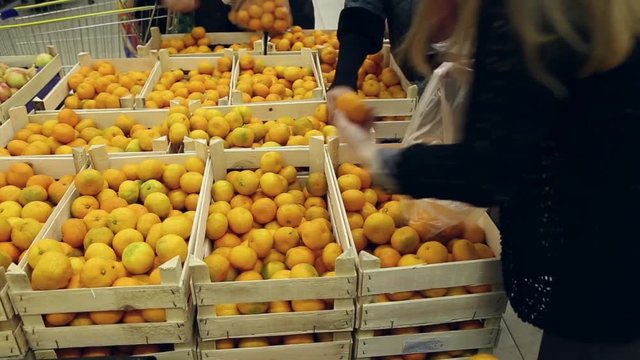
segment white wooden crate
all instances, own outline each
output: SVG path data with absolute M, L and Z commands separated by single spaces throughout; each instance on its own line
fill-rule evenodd
M 144 355 L 145 356 L 152 357 L 156 360 L 197 360 L 197 350 L 194 336 L 193 341 L 185 343 L 174 344 L 174 350 Z M 35 359 L 40 360 L 49 360 L 60 359 L 53 348 L 48 350 L 35 350 L 34 353 Z
M 417 353 L 425 353 L 444 352 L 462 350 L 473 350 L 480 349 L 484 352 L 490 352 L 497 344 L 500 332 L 500 318 L 486 319 L 483 328 L 477 329 L 447 331 L 415 334 L 374 336 L 372 331 L 356 331 L 354 342 L 354 359 L 362 360 L 394 355 L 399 355 Z
M 80 120 L 87 119 L 93 119 L 99 129 L 106 129 L 107 127 L 114 126 L 116 118 L 120 115 L 128 115 L 135 119 L 136 123 L 149 127 L 161 124 L 168 116 L 168 109 L 151 109 L 143 111 L 136 111 L 129 109 L 104 109 L 100 110 L 74 110 Z M 49 120 L 56 120 L 59 114 L 59 110 L 41 111 L 27 113 L 26 107 L 21 107 L 13 108 L 10 112 L 11 115 L 8 121 L 0 126 L 0 146 L 6 146 L 9 141 L 13 139 L 15 133 L 19 130 L 25 127 L 27 123 L 33 123 L 42 124 Z M 153 148 L 152 153 L 165 153 L 170 152 L 171 147 L 166 136 L 163 136 L 153 140 L 152 144 Z M 70 159 L 72 155 L 55 155 L 41 155 L 32 157 L 51 159 Z M 123 152 L 121 153 L 113 153 L 114 156 L 130 156 L 138 154 L 148 155 L 152 152 Z M 18 156 L 17 159 L 24 158 L 24 156 Z
M 27 354 L 29 348 L 20 322 L 19 317 L 15 317 L 13 321 L 0 322 L 0 358 L 7 360 L 23 360 Z
M 401 99 L 364 99 L 364 102 L 373 109 L 375 115 L 379 117 L 392 116 L 403 116 L 410 117 L 414 113 L 418 100 L 418 89 L 416 85 L 410 83 L 396 62 L 391 52 L 390 45 L 386 42 L 381 49 L 384 56 L 383 63 L 384 67 L 391 67 L 396 73 L 400 79 L 400 83 L 408 97 Z M 376 139 L 403 139 L 410 120 L 386 121 L 380 120 L 373 122 L 373 126 Z M 315 55 L 318 69 L 321 69 L 320 52 L 320 48 Z M 323 80 L 322 84 L 326 91 L 328 91 L 327 85 Z
M 295 279 L 278 279 L 255 281 L 231 282 L 211 282 L 207 266 L 202 259 L 212 251 L 209 240 L 205 239 L 207 216 L 206 212 L 200 213 L 199 224 L 198 245 L 191 263 L 193 278 L 194 297 L 198 308 L 198 325 L 200 337 L 207 340 L 234 337 L 270 336 L 304 333 L 347 331 L 353 330 L 354 311 L 353 302 L 356 286 L 355 251 L 346 238 L 347 232 L 339 212 L 337 185 L 329 182 L 329 189 L 327 197 L 328 207 L 336 240 L 342 246 L 343 252 L 336 261 L 335 277 Z M 259 162 L 263 153 L 274 150 L 281 154 L 286 164 L 298 167 L 309 167 L 311 172 L 320 171 L 326 172 L 330 166 L 324 156 L 324 140 L 320 137 L 312 138 L 310 147 L 263 148 L 246 150 L 242 149 L 223 149 L 222 140 L 212 141 L 210 153 L 212 163 L 211 172 L 207 173 L 204 181 L 211 185 L 215 180 L 224 178 L 228 169 L 246 168 L 251 169 L 259 168 Z M 215 316 L 215 305 L 229 303 L 264 302 L 282 300 L 302 300 L 304 299 L 334 299 L 334 308 L 330 310 L 307 312 L 273 313 L 253 315 L 223 316 Z M 210 194 L 204 194 L 200 206 L 207 210 L 211 198 Z
M 217 350 L 215 347 L 215 341 L 201 341 L 199 344 L 200 359 L 204 360 L 208 359 L 215 360 L 296 360 L 300 359 L 311 360 L 346 360 L 351 359 L 352 336 L 350 332 L 339 332 L 333 334 L 333 341 L 329 342 L 319 342 L 307 344 L 284 345 L 250 348 L 245 348 L 223 349 Z
M 182 70 L 186 72 L 197 69 L 199 63 L 205 61 L 213 64 L 217 66 L 217 62 L 219 58 L 224 57 L 231 59 L 232 64 L 231 75 L 233 79 L 234 67 L 236 64 L 233 50 L 225 49 L 222 56 L 213 57 L 209 56 L 202 56 L 205 54 L 195 54 L 196 56 L 184 56 L 180 57 L 174 56 L 170 56 L 166 49 L 162 49 L 152 54 L 158 58 L 158 64 L 151 73 L 147 82 L 140 93 L 135 97 L 135 109 L 144 109 L 147 96 L 152 92 L 154 87 L 160 80 L 163 73 L 168 71 L 177 70 Z M 229 104 L 229 97 L 222 97 L 218 101 L 219 105 L 225 105 Z M 231 92 L 233 80 L 232 79 L 229 87 Z
M 54 110 L 61 106 L 68 95 L 70 95 L 70 89 L 68 85 L 68 80 L 70 76 L 76 72 L 83 66 L 92 66 L 97 60 L 105 60 L 110 62 L 115 68 L 121 72 L 130 71 L 148 71 L 152 72 L 158 66 L 155 56 L 149 56 L 142 58 L 93 59 L 89 53 L 83 53 L 78 54 L 78 63 L 68 72 L 39 104 L 37 104 L 37 108 L 41 110 Z M 130 95 L 120 98 L 120 108 L 133 108 L 135 104 L 133 96 Z M 149 83 L 150 75 L 146 83 Z
M 31 270 L 27 262 L 28 255 L 17 265 L 11 265 L 6 275 L 10 286 L 10 297 L 17 311 L 23 319 L 23 326 L 31 348 L 35 350 L 45 350 L 58 348 L 141 344 L 154 343 L 182 343 L 190 340 L 192 335 L 193 313 L 189 296 L 189 259 L 182 265 L 177 257 L 168 261 L 160 266 L 161 285 L 97 288 L 92 289 L 86 288 L 37 291 L 32 290 L 30 279 Z M 71 327 L 46 327 L 41 314 L 56 313 L 143 309 L 149 308 L 166 308 L 166 322 L 154 323 L 102 325 Z M 89 153 L 93 167 L 101 171 L 112 167 L 119 168 L 129 163 L 139 163 L 148 158 L 154 158 L 166 164 L 175 163 L 184 164 L 189 157 L 197 156 L 206 161 L 207 155 L 206 146 L 197 142 L 195 154 L 171 154 L 124 157 L 110 157 L 103 146 L 94 147 Z M 52 220 L 36 238 L 35 243 L 43 238 L 61 239 L 61 224 L 70 217 L 70 205 L 79 195 L 73 183 L 69 189 L 66 199 L 57 207 Z M 195 221 L 189 243 L 189 253 L 192 254 L 196 241 L 197 225 Z M 203 182 L 201 193 L 209 192 L 210 186 Z
M 501 253 L 500 232 L 486 213 L 477 222 L 484 229 L 488 245 L 497 257 L 489 259 L 414 266 L 408 267 L 380 268 L 380 261 L 376 256 L 364 251 L 360 252 L 358 260 L 359 283 L 358 288 L 356 329 L 371 330 L 445 323 L 481 318 L 500 317 L 506 309 L 507 300 L 505 292 L 501 290 L 502 278 L 500 257 Z M 376 295 L 407 291 L 475 285 L 492 284 L 493 292 L 382 303 L 374 303 Z M 334 167 L 345 162 L 353 162 L 352 153 L 346 145 L 338 146 L 330 143 L 327 150 Z M 353 242 L 352 233 L 348 231 L 349 240 Z M 331 176 L 336 179 L 335 170 Z
M 288 54 L 284 53 L 265 55 L 252 55 L 255 60 L 261 59 L 266 66 L 274 67 L 277 66 L 294 66 L 311 68 L 314 76 L 318 85 L 312 92 L 312 98 L 307 100 L 325 100 L 326 96 L 320 71 L 315 57 L 311 49 L 302 49 L 301 53 Z M 240 74 L 239 58 L 248 53 L 240 49 L 237 55 L 232 75 L 232 86 L 230 96 L 232 106 L 233 105 L 245 104 L 242 97 L 242 92 L 236 89 L 237 82 L 239 78 Z M 280 104 L 286 101 L 268 102 L 266 101 L 261 104 Z M 290 100 L 293 101 L 301 101 L 299 100 Z
M 20 317 L 16 312 L 11 302 L 9 295 L 9 285 L 5 273 L 5 269 L 0 267 L 0 358 L 5 359 L 23 359 L 28 350 L 27 340 L 23 331 Z M 76 173 L 79 168 L 83 166 L 78 159 L 74 159 L 70 157 L 65 158 L 47 159 L 40 157 L 26 157 L 18 157 L 0 158 L 0 171 L 6 171 L 13 163 L 25 162 L 31 165 L 36 174 L 47 174 L 57 179 L 65 175 L 72 175 Z M 47 224 L 52 222 L 59 210 L 58 205 L 54 210 L 36 238 L 42 237 L 47 228 Z M 61 203 L 65 201 L 70 196 L 68 191 L 62 198 Z
M 26 84 L 7 100 L 0 105 L 0 123 L 9 118 L 9 109 L 18 106 L 26 105 L 34 99 L 43 88 L 48 85 L 51 80 L 57 75 L 59 75 L 62 68 L 62 61 L 54 46 L 47 46 L 47 52 L 54 57 L 50 62 L 38 71 Z M 36 55 L 11 56 L 0 56 L 0 63 L 4 63 L 10 67 L 30 67 L 34 62 Z
M 321 31 L 326 34 L 329 34 L 338 30 L 334 29 L 303 29 L 302 32 L 305 36 L 314 36 L 315 31 Z M 276 49 L 275 44 L 269 42 L 268 53 L 279 54 L 293 54 L 300 53 L 300 51 L 280 51 Z M 316 45 L 313 49 L 317 49 L 322 47 L 324 45 Z M 294 42 L 292 40 L 291 44 L 292 46 Z
M 302 101 L 284 101 L 276 103 L 272 102 L 264 102 L 232 105 L 211 107 L 203 107 L 207 109 L 214 109 L 219 110 L 222 114 L 226 114 L 239 106 L 246 106 L 250 108 L 252 116 L 263 121 L 275 120 L 281 117 L 291 117 L 296 118 L 304 116 L 309 116 L 313 115 L 315 110 L 319 105 L 326 104 L 326 101 L 322 100 L 306 100 Z
M 254 36 L 258 36 L 262 37 L 261 33 L 253 32 L 218 32 L 216 33 L 206 33 L 206 35 L 211 41 L 210 46 L 223 45 L 226 49 L 229 45 L 236 44 L 249 44 Z M 143 45 L 138 45 L 137 50 L 137 55 L 141 57 L 149 55 L 154 50 L 160 50 L 162 41 L 166 39 L 168 40 L 176 38 L 180 39 L 188 34 L 161 34 L 159 27 L 152 27 L 150 30 L 151 37 L 147 43 Z M 173 57 L 182 57 L 223 56 L 223 52 L 212 52 L 210 53 L 182 54 L 170 55 Z M 262 54 L 262 40 L 253 41 L 253 49 L 249 53 Z
M 66 175 L 74 175 L 78 170 L 84 166 L 83 160 L 79 158 L 74 159 L 70 156 L 65 158 L 56 158 L 52 159 L 40 157 L 23 156 L 25 157 L 0 157 L 0 171 L 7 171 L 10 166 L 15 163 L 27 163 L 32 166 L 35 174 L 45 174 L 53 177 L 56 179 Z M 0 268 L 0 328 L 4 322 L 12 320 L 16 314 L 11 302 L 9 295 L 9 287 L 4 268 Z M 43 236 L 48 222 L 52 221 L 60 206 L 56 206 L 54 210 L 36 238 Z M 68 191 L 62 198 L 61 203 L 71 195 Z M 0 347 L 2 342 L 0 337 Z
M 265 102 L 242 104 L 244 106 L 248 106 L 252 112 L 252 116 L 256 117 L 263 121 L 274 120 L 281 117 L 290 116 L 294 118 L 313 115 L 315 108 L 322 104 L 326 104 L 326 100 L 302 100 L 293 102 L 285 101 L 277 103 L 263 103 Z M 402 139 L 404 135 L 409 122 L 407 119 L 406 121 L 376 121 L 372 123 L 376 139 Z M 383 107 L 376 110 L 377 116 L 393 116 L 394 107 Z M 204 107 L 208 109 L 216 109 L 225 114 L 229 112 L 236 107 L 241 105 L 228 105 L 226 106 Z

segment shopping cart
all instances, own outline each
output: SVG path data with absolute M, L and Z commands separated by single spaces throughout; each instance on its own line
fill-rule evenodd
M 158 22 L 162 19 L 169 25 L 168 15 L 160 15 L 162 8 L 157 2 L 153 5 L 134 7 L 132 1 L 120 0 L 55 0 L 37 4 L 21 6 L 2 12 L 2 19 L 0 23 L 0 55 L 36 54 L 47 45 L 55 45 L 62 56 L 63 67 L 68 69 L 76 63 L 78 52 L 89 52 L 96 58 L 115 58 L 135 56 L 137 44 L 145 44 L 151 26 L 158 26 Z

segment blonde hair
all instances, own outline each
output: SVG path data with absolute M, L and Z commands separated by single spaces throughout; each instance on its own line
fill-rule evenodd
M 508 0 L 509 21 L 520 37 L 529 69 L 538 80 L 553 89 L 563 86 L 548 71 L 540 49 L 547 44 L 561 40 L 584 55 L 586 62 L 582 69 L 576 69 L 576 76 L 585 76 L 609 70 L 623 63 L 634 48 L 636 39 L 640 34 L 640 0 Z M 439 16 L 446 0 L 422 0 L 411 27 L 398 53 L 417 70 L 424 74 L 429 74 L 431 70 L 426 57 L 432 37 L 440 20 Z M 475 49 L 479 8 L 482 0 L 458 0 L 458 17 L 455 29 L 448 42 L 448 49 L 445 55 L 445 61 L 470 60 L 473 56 Z

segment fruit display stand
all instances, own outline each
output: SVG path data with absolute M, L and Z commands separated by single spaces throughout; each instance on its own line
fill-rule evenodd
M 261 61 L 264 65 L 269 67 L 284 66 L 292 66 L 312 69 L 313 75 L 317 84 L 316 88 L 312 90 L 312 96 L 310 100 L 326 100 L 326 95 L 322 81 L 321 74 L 313 50 L 305 48 L 298 53 L 286 53 L 263 55 L 253 55 L 254 61 Z M 240 64 L 240 58 L 250 54 L 241 49 L 237 54 L 232 75 L 232 85 L 230 99 L 232 105 L 236 105 L 245 104 L 242 92 L 236 88 L 238 80 L 240 76 L 241 69 Z M 272 104 L 280 104 L 284 101 L 266 101 L 263 103 Z M 302 101 L 300 100 L 290 100 L 293 101 Z
M 98 129 L 105 129 L 115 125 L 116 118 L 121 115 L 127 115 L 132 117 L 138 123 L 149 127 L 159 125 L 168 115 L 168 110 L 152 110 L 146 111 L 120 110 L 101 110 L 76 110 L 75 112 L 80 120 L 87 119 L 93 119 Z M 29 123 L 42 124 L 50 120 L 57 120 L 60 112 L 56 110 L 48 111 L 40 111 L 27 113 L 26 107 L 22 106 L 11 109 L 10 114 L 10 119 L 0 126 L 0 147 L 6 147 L 18 131 L 25 128 Z M 151 141 L 152 153 L 166 153 L 170 151 L 170 145 L 165 135 Z M 71 154 L 53 154 L 51 155 L 40 155 L 34 156 L 50 159 L 71 160 Z M 114 156 L 130 156 L 138 154 L 148 155 L 150 152 L 141 151 L 137 152 L 133 152 L 113 153 Z M 19 158 L 28 156 L 17 156 Z
M 229 49 L 225 49 L 222 56 L 212 57 L 205 54 L 196 54 L 188 57 L 184 56 L 180 57 L 174 56 L 170 56 L 166 49 L 162 49 L 154 53 L 158 60 L 158 64 L 151 73 L 147 82 L 140 94 L 137 95 L 135 101 L 136 104 L 135 109 L 142 109 L 146 107 L 145 102 L 148 96 L 154 91 L 154 87 L 160 82 L 163 73 L 175 70 L 182 70 L 186 73 L 192 70 L 198 70 L 198 65 L 202 62 L 207 62 L 217 66 L 218 60 L 222 57 L 230 59 L 232 64 L 231 75 L 233 78 L 233 69 L 235 62 L 234 52 Z M 229 97 L 221 97 L 218 101 L 218 105 L 225 105 L 229 104 Z M 229 88 L 231 90 L 233 81 L 232 79 Z
M 250 359 L 287 359 L 296 356 L 315 359 L 343 359 L 349 355 L 354 316 L 353 300 L 356 285 L 355 252 L 345 239 L 346 233 L 337 204 L 337 194 L 334 184 L 329 183 L 327 198 L 328 208 L 336 240 L 344 252 L 336 259 L 335 276 L 314 278 L 278 279 L 235 282 L 212 282 L 204 258 L 212 251 L 210 243 L 203 234 L 206 228 L 207 216 L 201 212 L 199 242 L 191 264 L 195 302 L 198 308 L 198 325 L 201 342 L 202 358 L 225 359 L 245 358 Z M 309 147 L 294 146 L 280 149 L 223 149 L 222 140 L 213 140 L 210 150 L 212 166 L 204 180 L 211 183 L 215 180 L 224 178 L 228 169 L 259 169 L 261 156 L 270 150 L 279 152 L 287 165 L 308 168 L 310 172 L 326 172 L 328 164 L 324 155 L 324 140 L 320 137 L 314 137 Z M 301 300 L 307 299 L 333 299 L 333 309 L 316 311 L 220 316 L 216 316 L 216 304 Z M 276 346 L 265 348 L 224 349 L 216 350 L 215 340 L 219 339 L 307 334 L 330 333 L 334 341 L 318 343 Z M 210 194 L 204 194 L 202 205 L 205 209 L 211 198 Z
M 9 110 L 14 107 L 19 106 L 26 105 L 32 101 L 50 82 L 56 75 L 59 75 L 62 68 L 62 61 L 54 46 L 47 46 L 47 53 L 53 56 L 52 60 L 38 71 L 27 83 L 8 99 L 0 104 L 0 123 L 4 122 L 9 116 Z M 0 56 L 0 62 L 12 67 L 28 67 L 33 66 L 35 55 L 25 55 L 23 56 Z
M 141 285 L 122 287 L 80 288 L 41 291 L 32 289 L 31 270 L 26 257 L 17 265 L 11 265 L 7 275 L 10 286 L 10 297 L 23 321 L 23 325 L 30 347 L 35 350 L 36 358 L 53 358 L 56 349 L 82 347 L 149 344 L 191 344 L 192 338 L 194 310 L 190 297 L 190 279 L 188 257 L 183 266 L 178 256 L 159 266 L 160 272 L 160 285 Z M 45 326 L 43 314 L 58 313 L 70 313 L 117 310 L 152 309 L 166 309 L 166 322 L 50 327 Z M 166 164 L 184 164 L 191 156 L 196 156 L 206 162 L 207 150 L 205 144 L 195 144 L 196 148 L 195 154 L 171 154 L 128 157 L 110 157 L 103 146 L 94 147 L 89 151 L 92 167 L 99 171 L 111 168 L 120 168 L 127 164 L 138 163 L 150 158 Z M 79 195 L 77 188 L 72 184 L 65 200 L 56 209 L 57 213 L 41 235 L 34 240 L 34 244 L 45 238 L 61 241 L 61 225 L 70 217 L 71 204 Z M 197 229 L 194 222 L 189 240 L 188 253 L 192 252 L 196 242 L 195 236 Z M 209 187 L 204 182 L 199 192 L 204 193 L 209 191 Z
M 252 40 L 257 37 L 261 39 L 263 34 L 255 32 L 218 32 L 214 33 L 206 33 L 206 37 L 210 39 L 210 46 L 214 46 L 221 45 L 227 48 L 231 45 L 235 44 L 246 45 L 251 43 L 254 46 L 250 53 L 261 54 L 263 44 L 262 40 Z M 137 50 L 138 57 L 146 56 L 150 54 L 152 50 L 158 50 L 162 49 L 161 45 L 163 41 L 169 41 L 173 39 L 181 39 L 189 34 L 161 34 L 159 27 L 152 27 L 150 30 L 151 37 L 147 43 L 143 45 L 138 45 Z M 171 57 L 190 57 L 213 56 L 223 56 L 223 51 L 218 52 L 187 54 L 172 54 Z
M 49 93 L 42 101 L 36 104 L 36 108 L 40 110 L 55 110 L 62 106 L 66 98 L 70 93 L 71 90 L 68 83 L 69 78 L 74 74 L 79 71 L 81 67 L 86 66 L 90 67 L 98 61 L 107 61 L 113 65 L 115 69 L 121 72 L 134 71 L 147 71 L 152 72 L 158 66 L 156 57 L 152 56 L 148 56 L 141 58 L 94 59 L 89 53 L 83 52 L 78 55 L 78 63 L 72 67 L 65 76 Z M 131 94 L 120 98 L 120 108 L 134 108 L 135 103 L 135 99 Z M 149 82 L 149 78 L 147 78 L 147 83 Z
M 484 232 L 488 246 L 496 256 L 495 258 L 401 267 L 381 268 L 380 259 L 366 251 L 361 251 L 358 260 L 359 281 L 358 286 L 355 354 L 355 358 L 367 358 L 408 353 L 487 348 L 495 346 L 499 333 L 501 317 L 505 310 L 507 302 L 506 295 L 501 286 L 502 282 L 501 267 L 499 258 L 501 251 L 499 230 L 485 212 L 476 222 Z M 487 292 L 449 296 L 376 303 L 376 296 L 393 293 L 419 291 L 428 289 L 453 288 L 480 284 L 489 284 L 493 287 Z M 484 319 L 483 328 L 460 331 L 449 331 L 445 333 L 437 333 L 395 336 L 374 336 L 374 332 L 386 329 L 444 324 L 477 319 Z M 326 149 L 335 168 L 341 163 L 355 162 L 352 153 L 347 145 L 338 146 L 330 144 Z M 349 238 L 353 242 L 353 234 L 349 231 Z

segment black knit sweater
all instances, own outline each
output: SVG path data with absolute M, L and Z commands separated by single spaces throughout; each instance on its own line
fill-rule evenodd
M 555 97 L 548 88 L 535 81 L 527 70 L 518 40 L 509 26 L 502 1 L 483 1 L 480 17 L 475 73 L 463 143 L 454 145 L 429 146 L 415 145 L 400 153 L 392 170 L 402 191 L 415 197 L 433 197 L 458 200 L 484 206 L 496 205 L 501 207 L 502 255 L 505 287 L 513 307 L 523 320 L 559 336 L 585 341 L 625 341 L 640 336 L 640 292 L 636 289 L 640 249 L 640 239 L 636 238 L 637 207 L 640 202 L 640 165 L 638 161 L 640 140 L 640 45 L 623 65 L 608 72 L 583 78 L 561 73 L 568 95 L 562 99 Z M 551 62 L 551 69 L 566 69 L 568 57 L 556 57 Z

